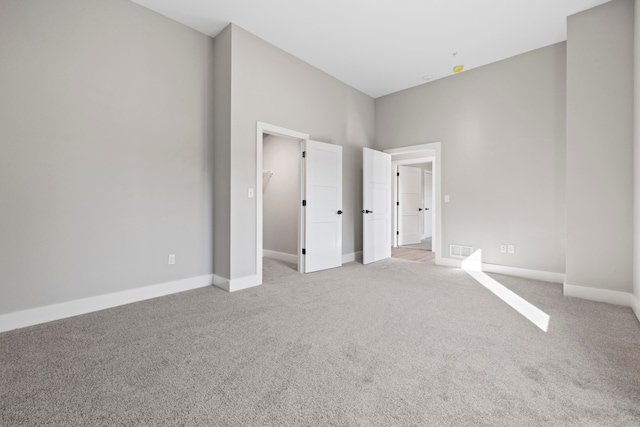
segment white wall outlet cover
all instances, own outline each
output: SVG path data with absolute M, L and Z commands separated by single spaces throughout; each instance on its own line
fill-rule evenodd
M 511 254 L 515 253 L 515 246 L 513 245 L 508 245 L 507 250 L 509 254 Z
M 450 201 L 450 196 L 448 195 L 444 195 L 444 201 L 445 203 L 449 203 Z
M 175 263 L 175 254 L 170 254 L 168 257 L 168 264 L 170 265 L 174 265 Z
M 248 198 L 253 198 L 254 196 L 254 189 L 252 188 L 248 188 Z
M 507 253 L 507 245 L 500 245 L 500 252 L 503 253 Z

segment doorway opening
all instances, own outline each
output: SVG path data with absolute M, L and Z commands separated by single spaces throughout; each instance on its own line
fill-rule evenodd
M 423 163 L 396 166 L 397 187 L 396 192 L 395 214 L 397 218 L 398 227 L 396 235 L 397 245 L 392 250 L 392 257 L 427 263 L 435 263 L 435 254 L 433 250 L 433 209 L 434 205 L 433 196 L 432 161 Z
M 309 135 L 257 121 L 256 131 L 256 227 L 256 275 L 260 285 L 263 281 L 263 254 L 297 264 L 297 272 L 306 273 L 342 266 L 342 146 L 309 140 Z M 263 191 L 277 194 L 270 194 L 266 205 Z M 253 188 L 248 188 L 248 198 L 254 197 Z M 269 227 L 268 234 L 264 234 L 265 226 Z M 283 182 L 282 176 L 288 177 L 288 182 Z M 291 224 L 297 224 L 297 233 Z M 274 191 L 274 187 L 282 188 Z
M 412 247 L 417 249 L 432 250 L 433 225 L 433 208 L 434 204 L 433 195 L 432 162 L 401 166 L 396 166 L 397 186 L 395 194 L 397 195 L 395 206 L 398 220 L 397 246 Z
M 304 234 L 302 213 L 299 206 L 303 185 L 303 175 L 301 161 L 303 143 L 309 139 L 307 134 L 257 121 L 256 133 L 256 271 L 259 284 L 263 282 L 263 256 L 265 255 L 295 264 L 299 272 L 304 271 L 304 258 L 300 257 Z M 287 220 L 291 220 L 295 226 L 295 231 L 292 226 L 276 219 L 278 214 L 282 214 Z M 265 216 L 265 193 L 271 189 L 266 205 L 267 215 Z M 265 240 L 265 218 L 269 230 Z M 276 206 L 279 201 L 287 201 L 282 207 Z M 283 177 L 290 178 L 293 182 L 282 182 Z M 280 154 L 285 158 L 279 159 Z M 292 159 L 294 152 L 296 158 Z M 294 252 L 290 253 L 294 247 Z
M 391 154 L 393 182 L 392 188 L 393 220 L 392 232 L 393 256 L 439 264 L 442 256 L 441 249 L 441 205 L 440 201 L 441 187 L 441 146 L 440 142 L 431 143 L 386 150 L 385 153 Z
M 295 265 L 296 269 L 300 270 L 300 222 L 299 201 L 302 197 L 300 161 L 302 142 L 293 138 L 269 134 L 263 134 L 263 167 L 262 171 L 263 217 L 263 256 L 280 260 Z

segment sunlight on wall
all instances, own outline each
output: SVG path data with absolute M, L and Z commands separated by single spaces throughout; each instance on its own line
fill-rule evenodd
M 477 250 L 473 254 L 463 261 L 461 267 L 472 277 L 482 285 L 517 311 L 543 331 L 547 333 L 550 318 L 551 317 L 492 278 L 482 271 L 481 250 Z

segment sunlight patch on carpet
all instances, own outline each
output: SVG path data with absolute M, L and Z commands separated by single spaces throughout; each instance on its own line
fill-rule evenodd
M 550 318 L 547 314 L 515 293 L 510 290 L 482 271 L 481 250 L 478 250 L 462 262 L 462 269 L 482 285 L 526 318 L 543 331 L 547 333 Z

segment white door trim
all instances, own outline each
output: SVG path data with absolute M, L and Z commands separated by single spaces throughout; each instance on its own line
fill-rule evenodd
M 393 166 L 400 166 L 417 164 L 433 162 L 436 158 L 432 156 L 430 157 L 423 157 L 412 159 L 408 159 L 392 161 Z
M 262 189 L 263 181 L 262 177 L 263 163 L 263 135 L 267 134 L 291 138 L 303 142 L 309 139 L 309 135 L 304 133 L 258 121 L 256 123 L 256 168 L 255 172 L 256 182 L 255 186 L 256 204 L 256 211 L 255 215 L 256 221 L 256 274 L 259 284 L 262 284 L 262 277 L 263 273 L 262 269 L 263 247 L 263 198 Z M 303 237 L 299 232 L 299 249 L 302 247 L 300 241 Z M 302 168 L 299 174 L 303 174 Z M 300 260 L 300 249 L 298 255 Z
M 442 180 L 441 173 L 441 142 L 436 142 L 416 145 L 384 150 L 385 153 L 392 154 L 403 154 L 412 153 L 428 149 L 432 149 L 436 152 L 434 157 L 426 157 L 408 160 L 412 163 L 425 163 L 425 160 L 432 161 L 433 168 L 432 173 L 435 180 L 434 191 L 435 208 L 433 213 L 435 217 L 435 225 L 433 232 L 432 246 L 435 253 L 435 263 L 441 266 L 443 261 L 442 240 L 441 232 L 442 224 L 442 207 L 441 184 Z M 393 162 L 394 166 L 402 164 L 408 164 L 405 160 Z M 395 181 L 395 170 L 398 168 L 392 167 L 394 178 Z M 394 228 L 394 236 L 396 228 Z

